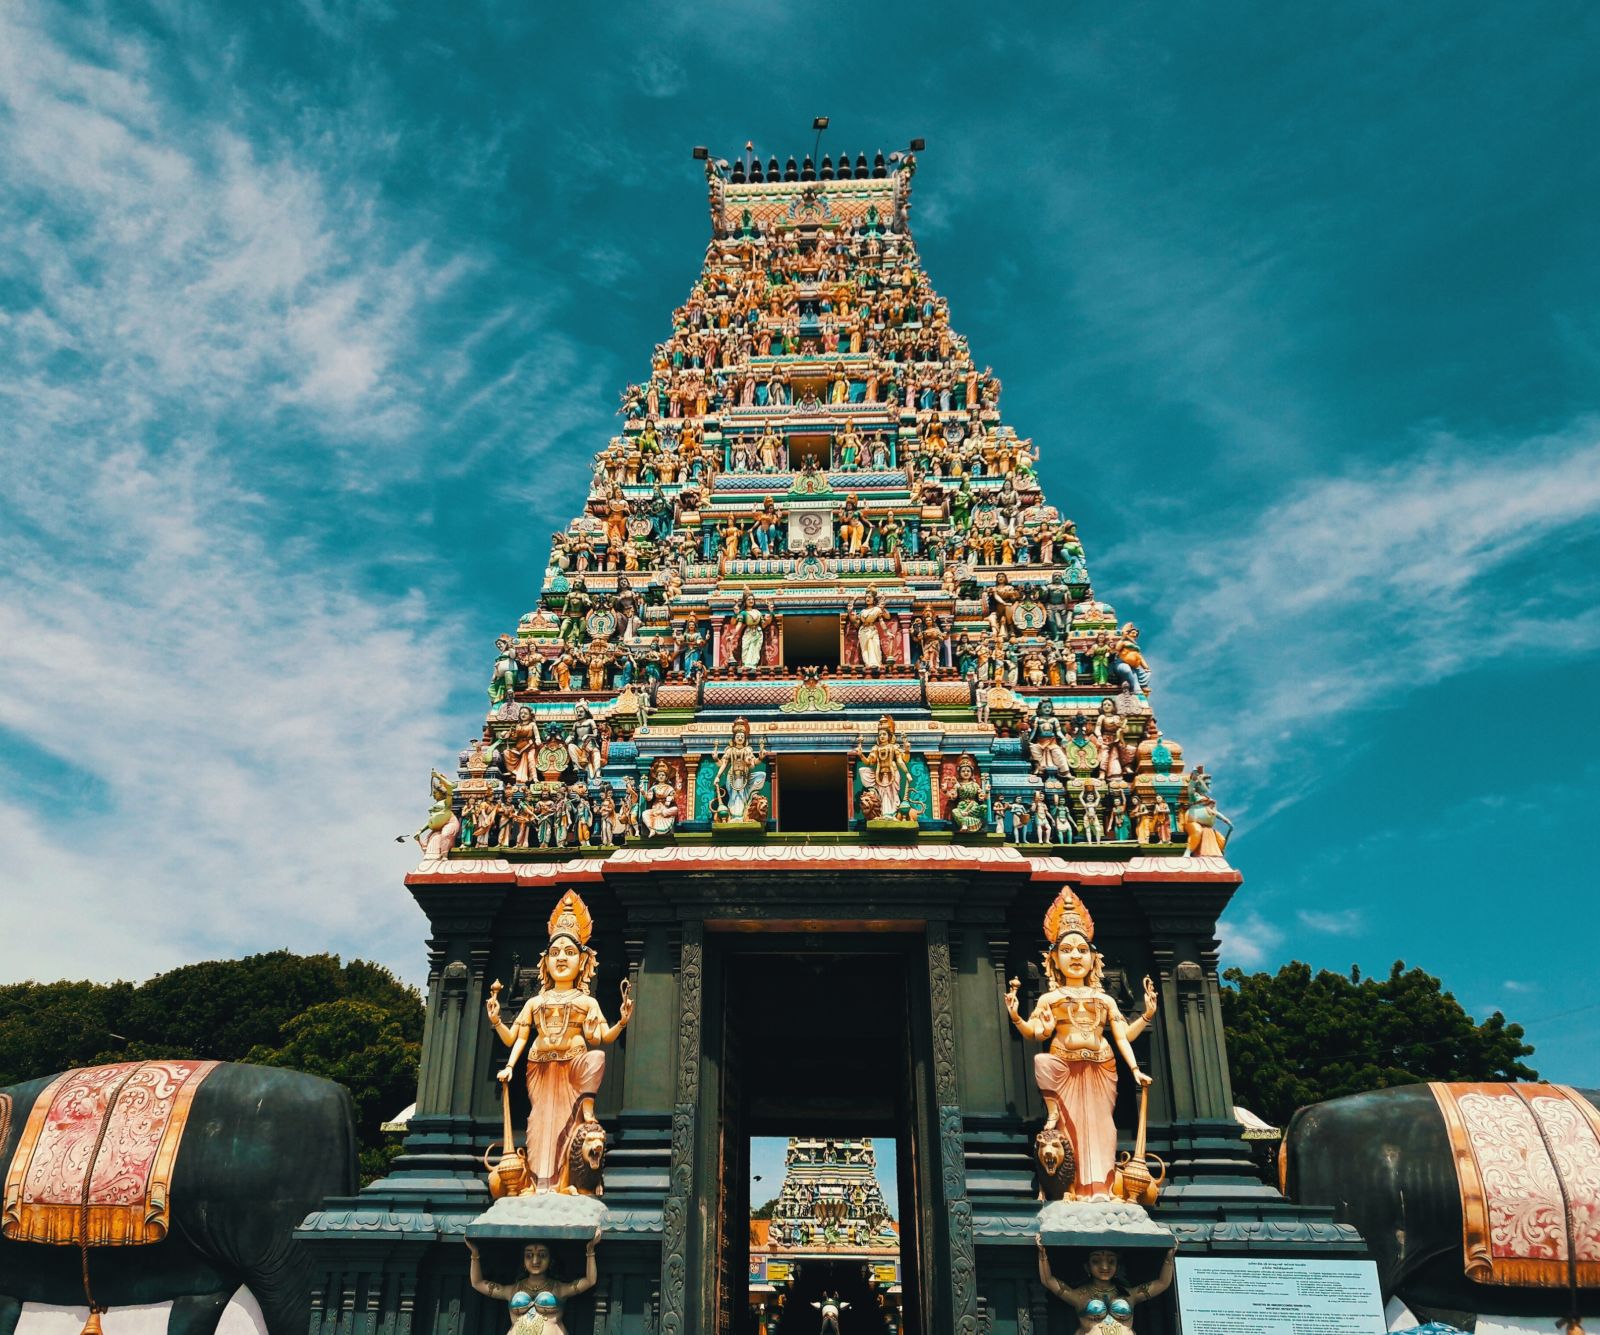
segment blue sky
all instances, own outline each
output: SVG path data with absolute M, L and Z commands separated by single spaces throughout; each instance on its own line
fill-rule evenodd
M 401 886 L 432 765 L 447 765 L 479 723 L 493 638 L 531 604 L 552 531 L 580 506 L 590 458 L 699 267 L 708 218 L 691 145 L 804 153 L 813 114 L 833 116 L 825 145 L 871 152 L 926 135 L 912 218 L 926 264 L 979 358 L 1004 377 L 1006 417 L 1041 443 L 1047 492 L 1080 524 L 1099 593 L 1144 626 L 1163 726 L 1216 774 L 1247 885 L 1225 921 L 1228 961 L 1384 968 L 1397 957 L 1438 972 L 1471 1009 L 1528 1021 L 1545 1075 L 1599 1085 L 1590 832 L 1600 747 L 1600 258 L 1597 248 L 1600 9 L 1573 3 L 1032 6 L 979 19 L 967 6 L 566 6 L 356 3 L 47 5 L 21 0 L 0 10 L 0 810 L 7 836 L 0 977 L 137 976 L 190 959 L 282 945 L 366 954 L 421 976 L 423 921 Z

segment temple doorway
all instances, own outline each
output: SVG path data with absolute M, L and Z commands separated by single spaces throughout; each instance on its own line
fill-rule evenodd
M 836 615 L 788 615 L 784 617 L 782 642 L 784 665 L 791 667 L 823 667 L 838 668 L 841 662 L 841 646 L 840 617 Z
M 715 1057 L 716 1143 L 709 1164 L 708 1194 L 715 1200 L 716 1335 L 819 1335 L 824 1329 L 824 1304 L 837 1303 L 838 1335 L 922 1335 L 920 1211 L 925 1205 L 918 1130 L 928 1107 L 917 1095 L 912 987 L 917 933 L 790 934 L 734 931 L 711 934 L 707 959 L 708 1012 L 719 1034 L 706 1056 Z M 752 1153 L 765 1166 L 754 1181 Z M 783 1146 L 781 1168 L 774 1159 L 772 1144 Z
M 831 436 L 827 434 L 797 434 L 788 437 L 790 465 L 793 470 L 798 471 L 809 465 L 824 473 L 831 467 Z
M 776 814 L 779 832 L 843 832 L 849 829 L 849 757 L 843 754 L 785 754 L 777 759 Z

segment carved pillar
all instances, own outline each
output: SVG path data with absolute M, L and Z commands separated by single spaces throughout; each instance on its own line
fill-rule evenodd
M 995 1018 L 1000 1030 L 999 1043 L 1003 1089 L 1008 1095 L 1014 1090 L 1017 1077 L 1016 1063 L 1017 1045 L 1013 1040 L 1015 1031 L 1004 1008 L 1003 997 L 1008 988 L 1007 963 L 1010 941 L 1002 923 L 998 923 L 986 938 L 996 1001 Z
M 704 928 L 699 922 L 687 922 L 683 927 L 678 974 L 679 1016 L 677 1047 L 677 1076 L 672 1121 L 668 1194 L 663 1205 L 662 1284 L 659 1328 L 662 1335 L 689 1335 L 688 1313 L 690 1218 L 695 1183 L 694 1134 L 700 1091 L 704 950 Z
M 944 794 L 942 789 L 941 754 L 935 751 L 929 751 L 924 754 L 930 777 L 930 799 L 932 808 L 929 814 L 931 820 L 944 820 Z
M 959 1102 L 955 1014 L 955 988 L 947 924 L 930 921 L 926 935 L 929 982 L 935 1114 L 937 1119 L 940 1184 L 939 1201 L 946 1215 L 948 1255 L 942 1259 L 949 1288 L 945 1296 L 956 1335 L 976 1335 L 978 1306 L 972 1211 L 966 1190 L 962 1111 Z
M 702 759 L 699 755 L 693 755 L 686 758 L 686 810 L 680 812 L 679 818 L 680 822 L 696 819 L 697 793 L 697 778 Z
M 1169 1184 L 1162 1197 L 1165 1203 L 1204 1202 L 1221 1196 L 1233 1201 L 1277 1195 L 1260 1182 L 1234 1117 L 1217 971 L 1216 918 L 1226 900 L 1226 891 L 1212 899 L 1198 886 L 1140 892 L 1150 929 L 1150 950 L 1160 990 L 1160 1013 L 1152 1028 L 1156 1081 L 1151 1113 L 1151 1148 L 1169 1162 Z

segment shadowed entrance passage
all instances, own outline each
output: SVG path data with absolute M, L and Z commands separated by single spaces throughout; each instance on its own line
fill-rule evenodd
M 843 937 L 716 933 L 707 942 L 708 1019 L 721 1031 L 706 1047 L 713 1073 L 716 1130 L 706 1158 L 707 1196 L 718 1203 L 715 1233 L 718 1335 L 819 1332 L 821 1313 L 809 1305 L 827 1291 L 853 1304 L 841 1313 L 839 1334 L 922 1331 L 918 1239 L 927 1222 L 920 1219 L 919 1129 L 927 1120 L 914 1075 L 914 1011 L 908 1000 L 914 971 L 907 947 L 922 942 L 914 933 Z M 752 1278 L 764 1257 L 751 1257 L 748 1156 L 751 1136 L 804 1136 L 823 1162 L 839 1143 L 872 1138 L 896 1143 L 900 1231 L 884 1229 L 882 1238 L 836 1226 L 845 1209 L 820 1186 L 806 1200 L 810 1214 L 792 1214 L 780 1226 L 784 1261 L 754 1307 Z M 893 1266 L 898 1240 L 900 1319 L 886 1319 L 879 1297 L 884 1265 Z

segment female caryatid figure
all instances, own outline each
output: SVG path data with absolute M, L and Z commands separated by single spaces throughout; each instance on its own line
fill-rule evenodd
M 858 745 L 854 754 L 862 763 L 862 776 L 866 789 L 875 794 L 875 802 L 862 804 L 868 808 L 875 805 L 877 818 L 892 820 L 898 819 L 905 785 L 910 783 L 909 746 L 897 742 L 895 721 L 886 715 L 881 718 L 877 728 L 875 745 L 868 751 Z M 866 812 L 870 819 L 873 814 L 870 809 Z
M 502 1023 L 497 996 L 485 1002 L 489 1021 L 512 1052 L 497 1078 L 508 1083 L 526 1052 L 525 1077 L 530 1104 L 525 1147 L 528 1172 L 535 1191 L 554 1190 L 572 1135 L 594 1119 L 594 1099 L 602 1080 L 606 1055 L 598 1048 L 613 1043 L 630 1019 L 634 1007 L 625 981 L 617 1024 L 608 1025 L 597 1001 L 589 994 L 598 956 L 588 945 L 593 923 L 582 899 L 571 890 L 565 893 L 549 919 L 550 943 L 538 962 L 541 990 L 527 1001 L 510 1027 Z
M 1138 1285 L 1128 1285 L 1120 1274 L 1118 1253 L 1108 1248 L 1091 1251 L 1085 1264 L 1085 1281 L 1074 1287 L 1066 1285 L 1052 1273 L 1043 1240 L 1037 1239 L 1040 1281 L 1047 1290 L 1076 1309 L 1080 1318 L 1075 1335 L 1095 1335 L 1133 1329 L 1133 1307 L 1165 1292 L 1174 1279 L 1174 1253 L 1168 1252 L 1157 1278 Z
M 743 593 L 738 607 L 725 622 L 722 633 L 723 660 L 725 664 L 750 668 L 777 663 L 776 613 L 770 605 L 764 610 L 756 608 L 752 592 L 747 588 Z
M 880 668 L 897 660 L 896 645 L 896 619 L 882 604 L 876 589 L 869 588 L 866 595 L 866 606 L 860 609 L 853 599 L 845 615 L 853 632 L 860 663 L 867 668 Z
M 759 761 L 768 758 L 765 750 L 759 753 L 751 746 L 749 722 L 741 717 L 734 721 L 730 743 L 720 754 L 712 753 L 716 764 L 714 779 L 726 820 L 737 821 L 757 818 L 749 810 L 766 779 L 766 771 L 759 767 Z
M 1093 946 L 1094 922 L 1075 893 L 1064 887 L 1044 917 L 1044 929 L 1050 948 L 1043 961 L 1051 985 L 1026 1021 L 1019 1016 L 1018 981 L 1013 979 L 1004 1000 L 1013 1024 L 1026 1037 L 1050 1042 L 1049 1050 L 1034 1057 L 1035 1078 L 1047 1108 L 1046 1129 L 1064 1127 L 1074 1152 L 1076 1170 L 1073 1198 L 1110 1197 L 1116 1165 L 1117 1133 L 1113 1120 L 1117 1078 L 1113 1044 L 1140 1086 L 1150 1085 L 1151 1078 L 1140 1070 L 1130 1044 L 1156 1015 L 1156 994 L 1150 978 L 1144 979 L 1145 1010 L 1129 1025 L 1114 1002 L 1102 989 L 1103 959 Z

